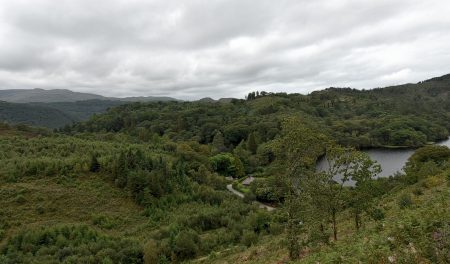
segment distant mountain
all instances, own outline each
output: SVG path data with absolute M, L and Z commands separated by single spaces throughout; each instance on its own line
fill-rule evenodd
M 234 100 L 236 100 L 236 98 L 221 98 L 217 101 L 220 103 L 230 103 Z
M 222 103 L 230 103 L 234 100 L 236 99 L 234 98 L 220 98 L 219 100 L 215 100 L 209 97 L 204 97 L 206 98 L 202 98 L 198 100 L 198 102 L 211 103 L 217 103 L 215 102 Z
M 113 100 L 114 100 L 126 102 L 149 102 L 162 101 L 160 102 L 169 101 L 181 101 L 181 100 L 170 97 L 159 97 L 150 96 L 146 97 L 132 97 L 118 98 L 110 97 L 106 99 Z
M 43 102 L 71 102 L 87 100 L 100 99 L 106 99 L 105 97 L 98 95 L 86 93 L 73 92 L 73 91 L 62 89 L 46 90 L 37 88 L 35 89 L 28 89 L 0 90 L 0 100 L 3 101 L 15 103 Z
M 21 123 L 52 128 L 65 126 L 64 125 L 89 119 L 92 115 L 106 112 L 110 108 L 133 102 L 180 101 L 170 97 L 139 97 L 113 98 L 87 93 L 82 93 L 59 89 L 55 90 L 34 89 L 24 90 L 0 90 L 0 106 L 0 121 L 5 121 L 11 123 Z M 416 84 L 407 84 L 368 90 L 358 90 L 347 88 L 331 88 L 313 92 L 307 96 L 313 103 L 325 104 L 326 108 L 317 110 L 319 115 L 327 115 L 334 104 L 354 101 L 356 105 L 351 106 L 353 111 L 358 106 L 357 102 L 369 99 L 368 107 L 375 108 L 383 101 L 392 102 L 385 106 L 379 114 L 400 111 L 410 113 L 421 110 L 426 110 L 432 112 L 436 105 L 450 98 L 450 74 L 420 82 Z M 234 98 L 222 98 L 216 101 L 208 96 L 197 101 L 201 103 L 233 103 Z M 261 106 L 260 112 L 272 112 L 277 110 L 270 105 L 265 108 Z M 445 105 L 445 111 L 450 111 L 450 105 Z M 407 101 L 410 103 L 397 103 L 402 101 Z M 258 97 L 272 96 L 267 94 Z M 281 97 L 288 97 L 284 93 Z M 368 110 L 361 110 L 362 114 Z M 303 101 L 301 105 L 307 105 Z
M 10 90 L 0 90 L 0 121 L 16 124 L 24 123 L 22 124 L 52 128 L 58 128 L 76 122 L 85 120 L 96 114 L 105 112 L 109 108 L 132 102 L 178 101 L 177 99 L 166 97 L 132 97 L 122 98 L 106 97 L 94 94 L 74 92 L 69 90 L 62 89 L 46 90 L 37 88 L 25 90 L 18 89 Z
M 166 101 L 177 101 L 177 99 L 169 97 L 129 97 L 125 98 L 107 97 L 95 94 L 87 93 L 74 92 L 70 90 L 64 89 L 60 89 L 46 90 L 38 88 L 33 89 L 22 89 L 0 90 L 0 101 L 10 102 L 15 103 L 26 103 L 35 102 L 42 103 L 65 102 L 72 102 L 90 100 L 107 100 L 114 101 L 137 102 Z
M 206 98 L 202 98 L 197 101 L 199 102 L 210 103 L 215 102 L 217 101 L 209 97 L 204 97 Z

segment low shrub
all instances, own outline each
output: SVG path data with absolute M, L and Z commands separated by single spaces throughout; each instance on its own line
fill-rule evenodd
M 35 230 L 27 230 L 22 232 L 8 240 L 6 244 L 0 252 L 3 256 L 2 263 L 8 264 L 11 263 L 73 263 L 143 263 L 143 251 L 140 245 L 136 241 L 108 236 L 101 234 L 94 230 L 86 226 L 59 226 L 50 228 L 43 228 Z
M 384 219 L 385 217 L 384 211 L 380 208 L 374 208 L 374 209 L 370 211 L 370 216 L 373 220 L 378 221 L 380 221 Z
M 402 194 L 398 200 L 398 204 L 401 210 L 402 209 L 403 209 L 411 207 L 413 204 L 413 202 L 411 196 L 408 194 Z

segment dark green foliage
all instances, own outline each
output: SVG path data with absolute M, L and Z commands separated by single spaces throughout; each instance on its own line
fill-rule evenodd
M 255 146 L 252 137 L 256 139 L 256 146 L 270 141 L 280 134 L 280 123 L 286 115 L 302 116 L 309 119 L 313 119 L 322 132 L 336 138 L 341 145 L 357 147 L 402 146 L 418 147 L 432 141 L 445 139 L 449 136 L 450 123 L 448 116 L 448 88 L 446 81 L 435 80 L 431 82 L 363 91 L 333 88 L 314 92 L 307 96 L 296 94 L 250 94 L 247 101 L 235 100 L 227 104 L 198 102 L 137 103 L 120 106 L 109 110 L 106 114 L 93 117 L 90 121 L 74 125 L 70 131 L 128 131 L 143 127 L 156 134 L 168 136 L 176 141 L 194 140 L 204 144 L 210 144 L 218 130 L 222 131 L 226 148 L 233 148 L 246 139 L 250 152 L 255 153 Z
M 97 155 L 95 154 L 91 156 L 90 171 L 93 172 L 99 172 L 100 170 L 100 163 L 98 162 Z
M 372 219 L 376 221 L 380 221 L 384 219 L 385 217 L 385 215 L 382 209 L 378 208 L 374 208 L 374 209 L 370 211 L 370 215 Z
M 235 177 L 238 178 L 244 176 L 245 173 L 243 165 L 239 158 L 229 153 L 224 153 L 222 154 L 218 154 L 209 159 L 211 160 L 210 161 L 212 166 L 215 171 L 222 175 Z
M 398 205 L 400 209 L 403 209 L 411 207 L 413 204 L 413 202 L 411 196 L 408 194 L 403 194 L 403 195 L 399 197 L 398 201 Z
M 221 132 L 217 130 L 215 134 L 212 142 L 212 146 L 213 146 L 216 152 L 221 153 L 219 152 L 224 152 L 226 149 L 224 142 L 224 138 L 222 133 Z
M 57 128 L 62 126 L 71 124 L 78 120 L 71 116 L 57 109 L 42 105 L 36 105 L 13 103 L 9 103 L 0 101 L 0 121 L 5 121 L 12 124 L 24 124 L 43 127 L 53 128 Z
M 413 164 L 422 163 L 429 162 L 427 161 L 432 161 L 438 164 L 441 164 L 448 161 L 450 157 L 450 150 L 449 148 L 445 146 L 432 145 L 430 146 L 426 146 L 419 149 L 415 151 L 415 153 L 410 157 L 409 162 Z
M 109 261 L 109 263 L 143 263 L 143 254 L 141 246 L 135 241 L 107 236 L 99 233 L 85 226 L 58 226 L 60 227 L 47 228 L 36 230 L 27 230 L 13 237 L 2 249 L 3 260 L 5 264 L 11 263 L 29 263 L 32 261 L 36 263 L 106 263 L 103 261 Z
M 100 100 L 82 100 L 84 101 L 68 102 L 61 102 L 39 103 L 31 103 L 32 105 L 48 107 L 59 110 L 69 116 L 74 120 L 79 121 L 86 120 L 95 114 L 99 114 L 107 111 L 107 109 L 127 103 L 122 101 Z M 65 124 L 61 124 L 57 127 L 61 127 Z
M 187 230 L 185 231 L 181 231 L 176 237 L 174 241 L 174 247 L 173 251 L 175 255 L 175 260 L 180 261 L 187 259 L 193 258 L 198 254 L 200 245 L 200 239 L 197 233 L 193 230 Z
M 255 133 L 250 133 L 250 134 L 247 140 L 247 149 L 253 154 L 255 154 L 258 147 L 257 143 L 256 142 Z
M 427 146 L 420 148 L 409 158 L 407 163 L 405 166 L 405 170 L 408 176 L 408 180 L 410 183 L 414 183 L 421 179 L 426 177 L 435 175 L 441 172 L 450 166 L 449 162 L 450 158 L 450 149 L 445 146 L 436 146 Z
M 258 200 L 267 203 L 275 203 L 281 201 L 283 198 L 283 194 L 278 191 L 276 187 L 276 183 L 274 178 L 272 177 L 268 177 L 270 178 L 262 179 L 256 179 L 254 183 L 252 183 L 251 188 L 252 192 Z

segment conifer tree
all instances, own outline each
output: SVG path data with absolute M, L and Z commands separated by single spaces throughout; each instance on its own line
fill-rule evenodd
M 255 133 L 250 133 L 249 137 L 248 135 L 247 145 L 247 149 L 253 154 L 255 154 L 257 150 L 258 145 L 257 144 L 255 137 Z
M 224 142 L 224 138 L 222 133 L 218 130 L 217 130 L 215 134 L 212 142 L 212 146 L 214 147 L 215 152 L 220 153 L 220 152 L 224 152 L 226 149 Z

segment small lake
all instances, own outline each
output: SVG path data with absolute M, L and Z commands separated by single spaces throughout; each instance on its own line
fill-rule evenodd
M 372 160 L 376 161 L 382 166 L 382 171 L 378 177 L 388 177 L 395 174 L 397 172 L 403 172 L 403 168 L 407 161 L 410 156 L 414 153 L 415 149 L 372 149 L 363 151 L 370 156 Z M 325 159 L 320 159 L 317 164 L 317 170 L 324 170 L 327 166 Z M 446 146 L 450 148 L 450 138 L 448 139 L 437 143 L 437 145 L 442 145 Z

